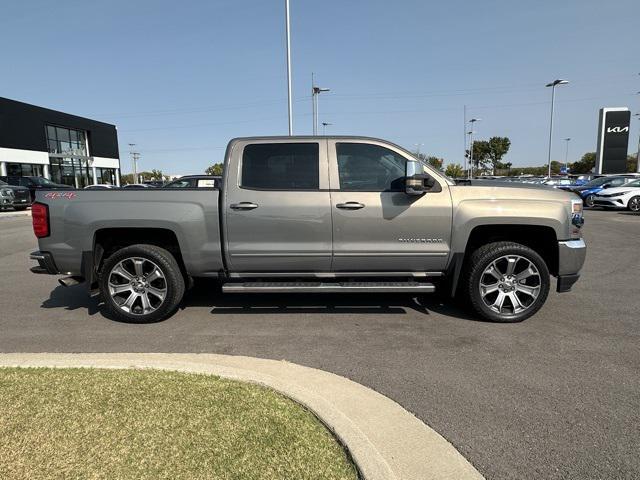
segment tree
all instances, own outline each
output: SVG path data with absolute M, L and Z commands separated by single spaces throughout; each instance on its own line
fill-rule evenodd
M 436 157 L 437 156 L 429 156 L 427 157 L 426 158 L 426 163 L 427 163 L 435 168 L 439 170 L 441 170 L 444 162 L 444 159 Z
M 154 169 L 151 171 L 151 175 L 154 180 L 157 180 L 164 181 L 165 177 L 162 171 L 160 170 Z
M 595 166 L 596 154 L 595 152 L 589 152 L 584 154 L 580 160 L 571 164 L 570 169 L 571 173 L 577 173 L 575 174 L 586 173 L 590 173 Z
M 635 155 L 629 155 L 627 158 L 627 172 L 628 172 L 632 173 L 637 171 L 637 158 L 638 158 L 637 154 Z
M 221 163 L 217 163 L 210 166 L 205 169 L 205 174 L 209 175 L 213 175 L 220 176 L 223 174 L 223 164 Z
M 132 173 L 130 174 L 122 174 L 120 179 L 122 185 L 131 184 L 135 183 L 133 174 Z
M 446 168 L 445 173 L 448 177 L 455 178 L 462 177 L 464 173 L 463 168 L 461 165 L 457 164 L 448 164 Z
M 489 149 L 487 154 L 489 162 L 491 162 L 493 171 L 500 168 L 505 168 L 501 162 L 502 158 L 506 155 L 509 150 L 511 143 L 509 137 L 491 137 L 488 142 Z
M 473 166 L 475 170 L 484 170 L 489 163 L 489 155 L 490 149 L 489 142 L 482 140 L 478 140 L 473 142 Z M 470 158 L 468 150 L 467 152 L 467 157 Z

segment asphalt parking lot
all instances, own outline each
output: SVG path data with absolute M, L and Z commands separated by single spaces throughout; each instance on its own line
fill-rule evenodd
M 504 325 L 475 321 L 454 305 L 440 304 L 435 296 L 421 302 L 404 295 L 222 296 L 214 283 L 199 283 L 185 300 L 185 308 L 163 324 L 131 325 L 114 322 L 101 314 L 98 302 L 87 297 L 82 286 L 65 289 L 57 284 L 55 277 L 30 274 L 28 253 L 37 248 L 28 216 L 0 217 L 0 352 L 210 352 L 281 359 L 334 372 L 366 385 L 392 398 L 442 434 L 489 479 L 526 478 L 637 478 L 640 474 L 640 286 L 640 216 L 619 212 L 587 211 L 585 233 L 589 247 L 588 258 L 580 281 L 569 294 L 552 294 L 540 314 L 520 324 Z

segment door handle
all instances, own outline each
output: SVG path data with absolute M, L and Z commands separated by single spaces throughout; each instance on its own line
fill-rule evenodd
M 250 202 L 241 202 L 239 203 L 230 205 L 230 208 L 236 210 L 251 210 L 257 208 L 258 208 L 258 204 Z
M 365 205 L 361 203 L 350 201 L 352 202 L 341 203 L 336 205 L 337 208 L 342 209 L 351 210 L 355 210 L 360 209 L 365 207 Z

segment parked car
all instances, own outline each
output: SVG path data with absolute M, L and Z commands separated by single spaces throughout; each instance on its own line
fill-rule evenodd
M 521 321 L 536 313 L 545 302 L 551 285 L 550 274 L 557 277 L 556 291 L 567 292 L 578 279 L 587 251 L 581 234 L 583 202 L 564 191 L 488 181 L 458 185 L 399 146 L 379 139 L 352 137 L 257 137 L 232 139 L 227 149 L 224 180 L 221 189 L 161 189 L 75 192 L 73 197 L 39 195 L 32 209 L 34 231 L 40 248 L 30 256 L 39 263 L 32 272 L 71 275 L 60 280 L 64 286 L 83 282 L 102 295 L 105 307 L 115 318 L 136 323 L 163 320 L 176 310 L 192 277 L 218 278 L 225 293 L 396 292 L 422 294 L 436 291 L 436 282 L 448 295 L 464 297 L 480 318 L 501 322 Z
M 11 185 L 22 186 L 28 188 L 30 191 L 31 203 L 35 200 L 36 191 L 43 189 L 72 189 L 72 187 L 68 185 L 55 183 L 46 178 L 38 176 L 2 176 L 0 179 Z
M 110 189 L 117 188 L 113 185 L 109 184 L 94 184 L 84 187 L 85 190 L 99 190 Z
M 142 182 L 144 185 L 148 185 L 148 186 L 160 188 L 164 186 L 164 181 L 158 180 L 150 180 Z
M 123 186 L 122 188 L 127 189 L 151 189 L 156 188 L 155 186 L 148 184 L 143 184 L 138 183 L 134 184 L 128 184 Z
M 222 176 L 200 175 L 190 175 L 181 177 L 165 185 L 164 188 L 200 188 L 205 187 L 212 188 L 219 188 L 222 181 Z
M 13 208 L 14 198 L 14 193 L 12 189 L 6 187 L 7 184 L 4 182 L 0 182 L 0 210 L 5 210 Z
M 621 186 L 604 190 L 597 194 L 594 199 L 594 206 L 599 207 L 623 209 L 627 209 L 634 212 L 640 212 L 640 180 L 634 180 Z
M 566 189 L 566 188 L 571 186 L 574 185 L 574 180 L 569 178 L 551 178 L 544 181 L 543 184 L 549 186 L 556 188 Z
M 583 200 L 585 206 L 589 207 L 593 207 L 595 198 L 603 189 L 614 187 L 618 187 L 632 181 L 638 177 L 632 174 L 624 174 L 626 175 L 608 176 L 603 176 L 595 179 L 581 186 L 577 186 L 569 189 L 571 191 L 579 195 Z
M 9 197 L 11 197 L 11 206 L 18 211 L 27 209 L 32 204 L 29 188 L 14 185 L 10 185 L 0 179 L 0 189 L 5 192 L 2 196 L 2 208 L 7 206 Z M 10 190 L 11 194 L 8 194 Z

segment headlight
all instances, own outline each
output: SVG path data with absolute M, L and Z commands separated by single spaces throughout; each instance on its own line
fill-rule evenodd
M 624 195 L 630 192 L 631 191 L 622 191 L 624 192 L 619 192 L 608 195 L 610 197 L 616 197 Z
M 572 236 L 580 236 L 580 228 L 584 225 L 583 210 L 583 204 L 582 200 L 577 200 L 571 199 L 571 230 Z
M 3 189 L 0 191 L 3 196 L 13 196 L 14 194 L 12 189 Z

